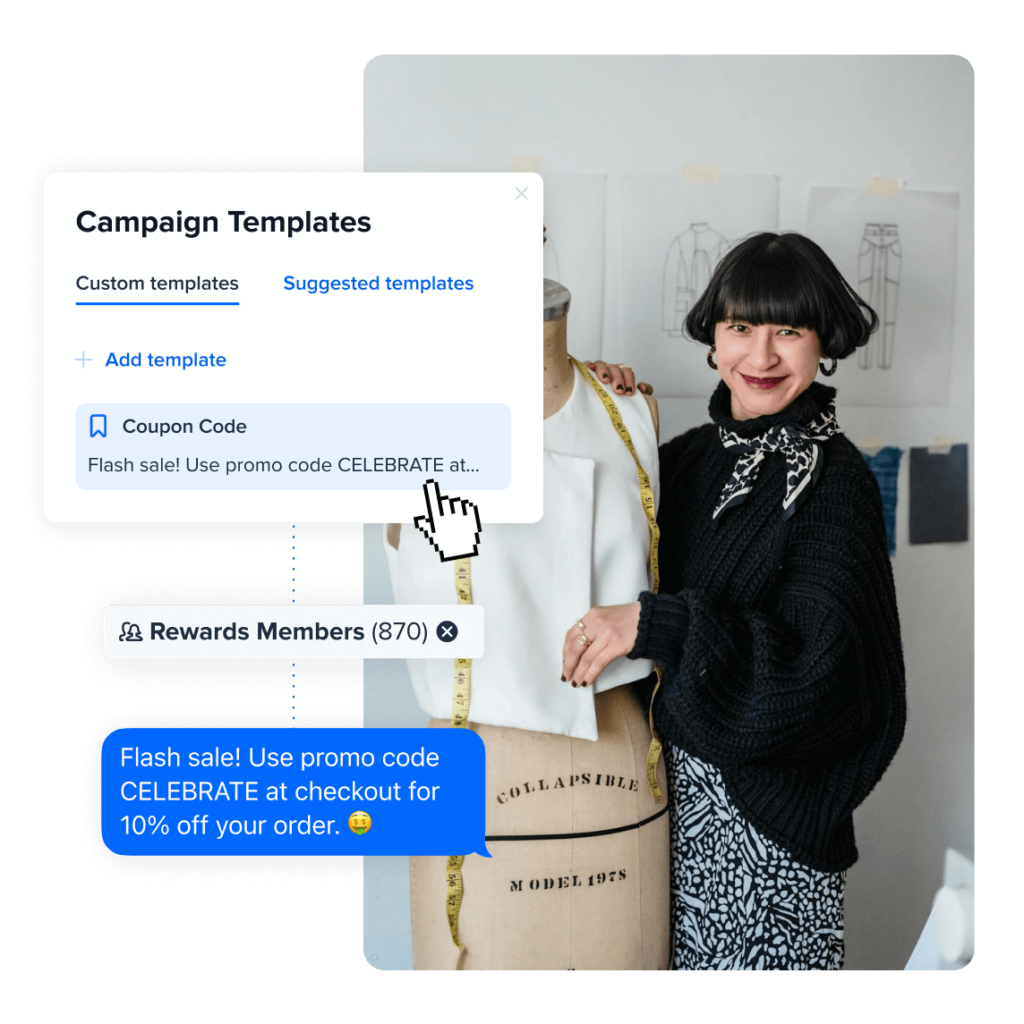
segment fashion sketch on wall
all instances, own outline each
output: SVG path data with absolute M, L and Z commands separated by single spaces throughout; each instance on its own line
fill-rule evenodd
M 891 195 L 870 194 L 865 188 L 812 187 L 809 192 L 806 234 L 820 244 L 879 317 L 880 326 L 867 345 L 841 364 L 833 380 L 843 404 L 873 406 L 944 405 L 948 400 L 953 340 L 953 297 L 955 289 L 959 215 L 959 193 L 902 189 Z
M 683 337 L 683 323 L 690 309 L 703 292 L 709 281 L 714 267 L 729 246 L 729 241 L 705 222 L 691 223 L 684 232 L 673 239 L 666 255 L 663 282 L 663 330 L 673 337 Z
M 876 312 L 880 321 L 880 329 L 863 348 L 857 350 L 858 364 L 863 370 L 875 365 L 882 369 L 889 369 L 892 365 L 902 255 L 897 224 L 866 223 L 858 255 L 858 289 L 861 295 Z
M 621 177 L 614 227 L 619 236 L 619 245 L 608 244 L 609 281 L 618 281 L 617 304 L 609 303 L 617 330 L 607 332 L 603 357 L 628 362 L 639 369 L 645 379 L 656 381 L 659 397 L 706 397 L 710 388 L 705 348 L 684 335 L 683 319 L 705 287 L 715 266 L 732 243 L 754 232 L 778 230 L 778 180 L 772 175 L 722 175 L 713 183 L 691 183 L 676 175 L 629 175 Z

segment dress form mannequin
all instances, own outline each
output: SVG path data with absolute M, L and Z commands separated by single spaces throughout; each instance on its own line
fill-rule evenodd
M 644 714 L 627 683 L 648 671 L 623 659 L 617 684 L 602 692 L 573 690 L 559 678 L 561 639 L 553 652 L 554 671 L 537 680 L 536 661 L 510 666 L 524 646 L 515 636 L 539 634 L 531 615 L 551 618 L 558 636 L 591 604 L 592 587 L 611 585 L 605 577 L 580 587 L 564 567 L 566 555 L 585 562 L 589 580 L 592 560 L 613 578 L 619 570 L 600 555 L 601 545 L 625 549 L 634 574 L 623 585 L 622 601 L 636 599 L 637 580 L 646 581 L 647 532 L 637 489 L 635 466 L 588 380 L 571 364 L 567 350 L 568 290 L 545 280 L 544 339 L 545 517 L 531 526 L 485 525 L 480 555 L 473 559 L 473 601 L 484 606 L 488 617 L 487 654 L 474 663 L 469 725 L 482 736 L 487 750 L 486 831 L 491 860 L 469 855 L 463 865 L 464 898 L 458 925 L 464 952 L 454 947 L 447 923 L 445 857 L 410 857 L 410 880 L 414 967 L 424 969 L 665 969 L 669 958 L 668 817 L 649 792 L 644 769 L 650 736 Z M 453 591 L 452 568 L 426 557 L 417 532 L 391 525 L 386 533 L 397 602 L 424 602 Z M 431 665 L 432 679 L 422 675 L 426 662 L 410 663 L 410 673 L 432 727 L 450 726 L 451 666 Z M 640 396 L 618 400 L 622 417 L 640 450 L 656 472 L 656 446 L 651 414 Z M 633 515 L 617 534 L 607 514 L 617 501 Z M 587 739 L 582 711 L 578 721 L 563 715 L 565 706 L 586 709 L 594 726 Z M 567 613 L 559 603 L 571 585 L 577 587 Z M 577 488 L 577 480 L 590 481 L 590 492 Z M 530 676 L 521 687 L 516 671 Z

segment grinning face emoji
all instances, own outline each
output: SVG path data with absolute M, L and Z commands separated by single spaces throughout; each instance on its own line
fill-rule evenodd
M 352 813 L 348 820 L 349 828 L 358 835 L 364 834 L 371 826 L 371 817 L 365 812 L 360 811 Z

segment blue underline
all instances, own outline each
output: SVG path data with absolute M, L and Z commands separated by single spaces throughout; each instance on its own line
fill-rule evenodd
M 237 306 L 241 304 L 236 301 L 234 302 L 75 302 L 76 306 Z

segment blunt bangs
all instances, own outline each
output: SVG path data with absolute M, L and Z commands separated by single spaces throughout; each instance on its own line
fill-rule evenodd
M 714 272 L 708 286 L 685 320 L 686 333 L 696 340 L 713 347 L 715 327 L 721 321 L 740 320 L 754 325 L 775 324 L 817 331 L 824 356 L 844 358 L 866 342 L 879 323 L 875 312 L 854 292 L 825 253 L 813 241 L 797 234 L 778 235 L 765 233 L 743 240 L 725 255 Z
M 753 325 L 776 324 L 819 331 L 825 321 L 818 298 L 808 281 L 791 261 L 783 259 L 767 263 L 749 261 L 736 267 L 734 272 L 724 281 L 716 296 L 711 312 L 715 323 L 725 320 L 743 320 Z

